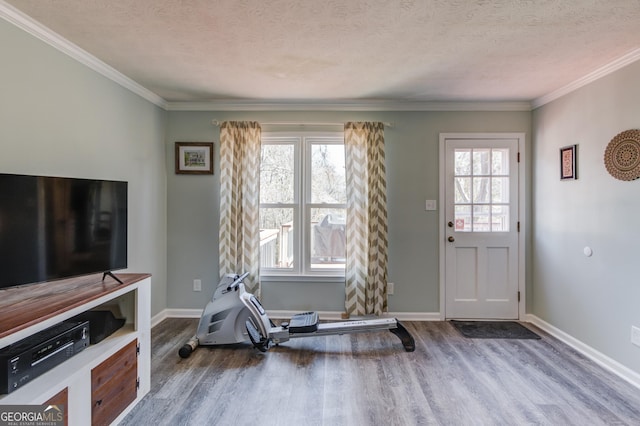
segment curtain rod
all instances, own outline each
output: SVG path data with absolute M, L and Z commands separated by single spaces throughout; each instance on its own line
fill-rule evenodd
M 344 122 L 261 122 L 260 125 L 269 125 L 292 126 L 344 126 Z M 223 121 L 213 119 L 211 123 L 216 126 L 220 126 Z M 394 123 L 388 122 L 383 122 L 384 127 L 394 127 Z

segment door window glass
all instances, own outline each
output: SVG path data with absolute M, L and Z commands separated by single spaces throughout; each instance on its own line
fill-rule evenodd
M 494 149 L 488 148 L 461 148 L 455 149 L 454 156 L 455 161 L 454 172 L 454 230 L 458 232 L 508 232 L 510 223 L 509 198 L 509 148 Z

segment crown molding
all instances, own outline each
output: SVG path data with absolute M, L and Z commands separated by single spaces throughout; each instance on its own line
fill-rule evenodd
M 466 101 L 449 101 L 369 100 L 348 100 L 332 101 L 322 100 L 294 101 L 244 100 L 224 99 L 198 102 L 184 101 L 167 101 L 53 31 L 4 1 L 0 0 L 0 17 L 102 75 L 159 107 L 169 111 L 356 111 L 530 111 L 546 104 L 616 71 L 640 59 L 640 48 L 634 50 L 614 61 L 559 89 L 530 101 L 484 101 L 480 102 Z
M 161 108 L 166 109 L 166 101 L 154 93 L 140 85 L 131 79 L 53 31 L 4 1 L 0 0 L 0 18 L 5 20 L 51 46 L 100 74 Z
M 288 101 L 237 100 L 229 99 L 221 99 L 203 102 L 167 102 L 166 109 L 170 111 L 303 111 L 531 111 L 531 104 L 527 102 L 425 102 L 394 100 L 356 100 L 334 101 L 306 101 L 302 102 Z
M 640 60 L 640 47 L 619 58 L 601 67 L 579 79 L 559 89 L 548 94 L 535 99 L 531 103 L 532 109 L 535 109 L 572 92 L 584 86 L 602 78 L 636 61 Z

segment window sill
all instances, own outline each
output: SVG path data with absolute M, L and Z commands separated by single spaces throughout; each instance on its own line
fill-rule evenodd
M 320 282 L 325 283 L 335 283 L 337 282 L 344 283 L 345 279 L 344 275 L 335 275 L 331 276 L 325 275 L 261 275 L 260 280 L 262 282 L 289 282 L 312 283 L 316 283 Z

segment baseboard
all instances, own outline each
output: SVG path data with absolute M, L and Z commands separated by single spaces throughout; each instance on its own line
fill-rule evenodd
M 151 327 L 154 327 L 167 318 L 198 318 L 202 315 L 202 310 L 196 309 L 165 309 L 151 318 Z M 383 315 L 383 317 L 395 318 L 404 321 L 440 321 L 440 313 L 404 312 L 395 312 Z M 288 319 L 301 311 L 275 310 L 268 310 L 267 312 L 270 318 L 275 319 Z M 342 312 L 338 311 L 318 311 L 318 314 L 321 319 L 334 321 L 337 320 L 342 320 Z
M 640 374 L 632 370 L 577 339 L 536 316 L 532 314 L 526 314 L 526 321 L 538 327 L 582 354 L 599 365 L 608 370 L 640 389 Z
M 588 358 L 640 389 L 640 374 L 632 370 L 577 339 L 543 320 L 532 314 L 526 314 L 524 320 L 538 327 L 584 355 Z M 199 309 L 166 309 L 152 317 L 151 322 L 152 329 L 166 318 L 199 318 L 203 311 Z M 441 321 L 440 312 L 429 313 L 419 312 L 388 312 L 384 317 L 392 317 L 404 321 Z M 268 310 L 269 316 L 274 319 L 288 319 L 300 311 L 276 310 Z M 342 311 L 318 311 L 319 318 L 333 321 L 342 319 Z
M 151 327 L 154 327 L 167 318 L 199 318 L 202 314 L 202 309 L 165 309 L 151 318 Z

